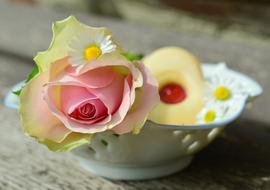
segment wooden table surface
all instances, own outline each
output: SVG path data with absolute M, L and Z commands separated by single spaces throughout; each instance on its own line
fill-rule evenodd
M 0 124 L 0 190 L 79 190 L 102 189 L 137 189 L 141 190 L 156 189 L 184 189 L 191 190 L 195 189 L 222 190 L 231 189 L 240 190 L 261 189 L 266 190 L 270 189 L 270 81 L 270 46 L 237 42 L 233 39 L 222 40 L 215 36 L 207 36 L 199 34 L 173 32 L 173 29 L 163 28 L 153 28 L 143 25 L 76 13 L 64 12 L 50 10 L 33 7 L 16 6 L 7 4 L 1 1 L 0 7 Z M 203 62 L 213 62 L 226 61 L 231 68 L 236 69 L 253 77 L 263 85 L 265 91 L 263 95 L 257 99 L 253 106 L 246 110 L 239 120 L 231 124 L 217 140 L 204 150 L 198 154 L 192 164 L 184 171 L 171 176 L 155 180 L 145 181 L 113 181 L 95 176 L 81 168 L 71 153 L 53 153 L 22 134 L 18 115 L 16 111 L 4 107 L 2 100 L 12 85 L 23 79 L 31 69 L 33 63 L 32 58 L 36 52 L 47 48 L 51 38 L 51 22 L 62 19 L 71 14 L 76 15 L 81 21 L 94 26 L 106 26 L 110 28 L 118 41 L 124 45 L 126 49 L 136 52 L 148 53 L 159 47 L 170 45 L 181 46 L 191 51 Z

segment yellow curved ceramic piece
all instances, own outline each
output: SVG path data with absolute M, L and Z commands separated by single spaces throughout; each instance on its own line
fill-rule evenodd
M 185 50 L 181 48 L 175 47 L 165 47 L 155 51 L 149 55 L 145 57 L 143 61 L 150 70 L 152 74 L 156 77 L 160 88 L 167 84 L 172 83 L 176 83 L 181 85 L 185 89 L 187 96 L 182 102 L 173 104 L 168 104 L 161 101 L 154 109 L 150 114 L 148 119 L 161 124 L 181 125 L 190 124 L 196 124 L 196 117 L 198 113 L 203 107 L 203 98 L 202 94 L 204 82 L 200 66 L 198 61 L 192 54 Z

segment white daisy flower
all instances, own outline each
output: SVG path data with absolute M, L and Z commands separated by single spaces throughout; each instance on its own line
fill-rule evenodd
M 246 95 L 246 98 L 239 96 L 238 96 L 225 103 L 219 102 L 212 102 L 214 101 L 207 102 L 205 103 L 205 107 L 198 113 L 197 118 L 197 123 L 202 124 L 220 121 L 225 120 L 230 117 L 240 112 L 241 112 L 242 109 L 247 97 Z
M 113 52 L 117 49 L 117 45 L 113 42 L 111 35 L 107 34 L 104 33 L 104 31 L 100 32 L 101 31 L 84 31 L 86 32 L 82 33 L 78 36 L 77 36 L 71 41 L 69 54 L 70 58 L 69 60 L 72 66 L 78 66 L 83 65 L 91 60 L 96 59 L 103 55 L 104 54 Z
M 209 123 L 217 121 L 222 120 L 226 114 L 228 110 L 228 108 L 222 104 L 209 103 L 208 105 L 201 110 L 197 116 L 197 123 L 200 124 Z
M 240 83 L 235 79 L 231 77 L 222 76 L 222 74 L 218 75 L 215 75 L 208 78 L 206 78 L 206 90 L 205 97 L 206 101 L 213 101 L 213 102 L 217 101 L 225 103 L 228 101 L 238 97 L 243 97 L 245 93 L 243 91 L 243 87 L 241 83 Z
M 226 118 L 231 116 L 238 112 L 241 107 L 241 103 L 246 100 L 247 95 L 244 88 L 243 84 L 238 81 L 234 78 L 230 76 L 223 75 L 218 72 L 213 74 L 205 79 L 206 84 L 205 97 L 204 95 L 205 102 L 205 106 L 199 113 L 197 117 L 198 123 L 208 123 L 226 119 Z

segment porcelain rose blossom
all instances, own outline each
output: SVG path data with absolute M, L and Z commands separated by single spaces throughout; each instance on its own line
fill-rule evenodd
M 110 33 L 104 28 L 94 28 L 81 24 L 74 17 L 70 17 L 62 21 L 55 23 L 53 27 L 54 37 L 50 47 L 47 51 L 39 53 L 34 59 L 38 67 L 38 74 L 28 82 L 22 90 L 20 96 L 20 113 L 25 132 L 47 146 L 54 151 L 67 151 L 84 144 L 90 143 L 91 136 L 97 133 L 109 130 L 117 134 L 123 134 L 131 132 L 138 133 L 144 124 L 148 114 L 159 100 L 157 83 L 145 67 L 141 62 L 131 62 L 125 59 L 121 54 L 121 50 L 111 37 Z

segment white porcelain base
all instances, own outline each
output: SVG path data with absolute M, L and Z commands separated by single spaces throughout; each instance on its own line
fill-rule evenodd
M 187 167 L 191 162 L 193 158 L 192 156 L 188 156 L 175 160 L 176 161 L 166 163 L 162 165 L 148 166 L 125 166 L 116 164 L 112 164 L 98 161 L 91 160 L 82 158 L 83 157 L 77 157 L 83 167 L 84 168 L 92 173 L 96 175 L 115 180 L 144 180 L 162 177 L 170 175 L 180 171 Z

